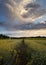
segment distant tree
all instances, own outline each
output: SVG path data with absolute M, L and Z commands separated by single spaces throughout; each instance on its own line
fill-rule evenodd
M 1 34 L 0 35 L 0 39 L 4 39 L 9 38 L 8 36 Z

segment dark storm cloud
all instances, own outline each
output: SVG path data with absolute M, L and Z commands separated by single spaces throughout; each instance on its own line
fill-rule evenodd
M 0 26 L 2 27 L 6 27 L 7 28 L 8 27 L 8 23 L 5 21 L 0 21 Z
M 24 24 L 18 25 L 14 25 L 10 26 L 9 24 L 10 27 L 7 29 L 12 31 L 17 30 L 34 30 L 38 29 L 36 30 L 41 29 L 46 29 L 46 22 L 42 22 L 37 24 L 31 23 Z
M 0 22 L 0 26 L 4 25 L 2 24 L 4 23 Z
M 41 6 L 39 4 L 35 3 L 30 3 L 28 4 L 24 7 L 27 11 L 28 9 L 29 8 L 39 8 Z
M 22 17 L 25 18 L 30 18 L 35 19 L 40 17 L 44 15 L 45 13 L 46 15 L 46 8 L 42 7 L 43 6 L 36 2 L 32 2 L 34 3 L 29 3 L 26 5 L 24 7 L 27 12 L 22 14 Z
M 18 24 L 18 23 L 21 24 L 19 23 L 21 21 L 17 18 L 17 16 L 16 16 L 16 1 L 13 0 L 0 0 L 0 13 L 1 14 L 0 17 L 2 16 L 5 16 L 5 18 L 7 18 L 7 19 L 5 19 L 5 21 L 2 22 L 2 21 L 0 22 L 0 26 L 2 26 L 2 27 L 6 27 L 7 30 L 11 29 L 11 28 L 13 29 L 15 25 L 16 26 L 16 24 Z M 2 20 L 3 19 L 3 17 L 2 18 L 0 18 Z M 12 27 L 13 27 L 13 28 Z
M 36 25 L 31 23 L 25 24 L 26 23 L 20 20 L 19 21 L 19 16 L 17 19 L 16 12 L 16 7 L 17 9 L 16 3 L 20 3 L 22 1 L 23 3 L 23 0 L 0 0 L 0 13 L 1 11 L 0 15 L 1 13 L 7 17 L 8 17 L 8 21 L 6 22 L 0 22 L 0 26 L 8 28 L 6 29 L 9 30 L 22 30 L 35 29 L 39 29 L 46 28 L 46 24 L 38 24 Z M 26 4 L 25 2 L 24 8 L 27 12 L 22 14 L 21 16 L 24 18 L 30 18 L 34 19 L 42 16 L 45 14 L 46 14 L 46 8 L 42 7 L 43 6 L 39 3 L 35 1 L 35 2 L 30 3 Z M 40 1 L 41 0 L 39 0 L 39 1 Z M 42 1 L 43 1 L 44 0 L 42 0 Z M 9 19 L 10 19 L 10 20 L 9 21 Z M 14 19 L 15 19 L 15 20 L 14 21 Z M 29 22 L 29 21 L 28 20 L 28 22 Z M 24 24 L 23 25 L 23 23 L 24 23 Z
M 32 29 L 46 29 L 46 24 L 40 23 L 42 24 L 39 24 L 32 26 Z

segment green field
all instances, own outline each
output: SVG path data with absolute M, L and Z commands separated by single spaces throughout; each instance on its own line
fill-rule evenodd
M 28 47 L 32 49 L 31 54 L 32 59 L 31 60 L 27 65 L 42 65 L 46 65 L 46 38 L 44 39 L 24 39 L 25 44 L 29 46 Z M 3 57 L 4 57 L 4 62 L 5 64 L 3 65 L 5 65 L 9 62 L 10 62 L 11 55 L 11 51 L 18 45 L 22 42 L 22 39 L 2 39 L 4 40 L 0 39 L 0 58 Z M 35 63 L 36 61 L 36 64 Z M 33 63 L 34 63 L 35 64 L 33 64 Z M 13 63 L 13 65 L 14 65 L 14 64 Z

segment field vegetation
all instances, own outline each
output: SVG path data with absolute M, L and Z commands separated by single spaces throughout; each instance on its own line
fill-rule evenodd
M 46 38 L 26 38 L 24 39 L 0 39 L 0 65 L 46 65 Z

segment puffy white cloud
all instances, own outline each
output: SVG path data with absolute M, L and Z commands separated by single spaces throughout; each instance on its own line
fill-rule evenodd
M 40 21 L 40 24 L 46 24 L 46 21 Z

